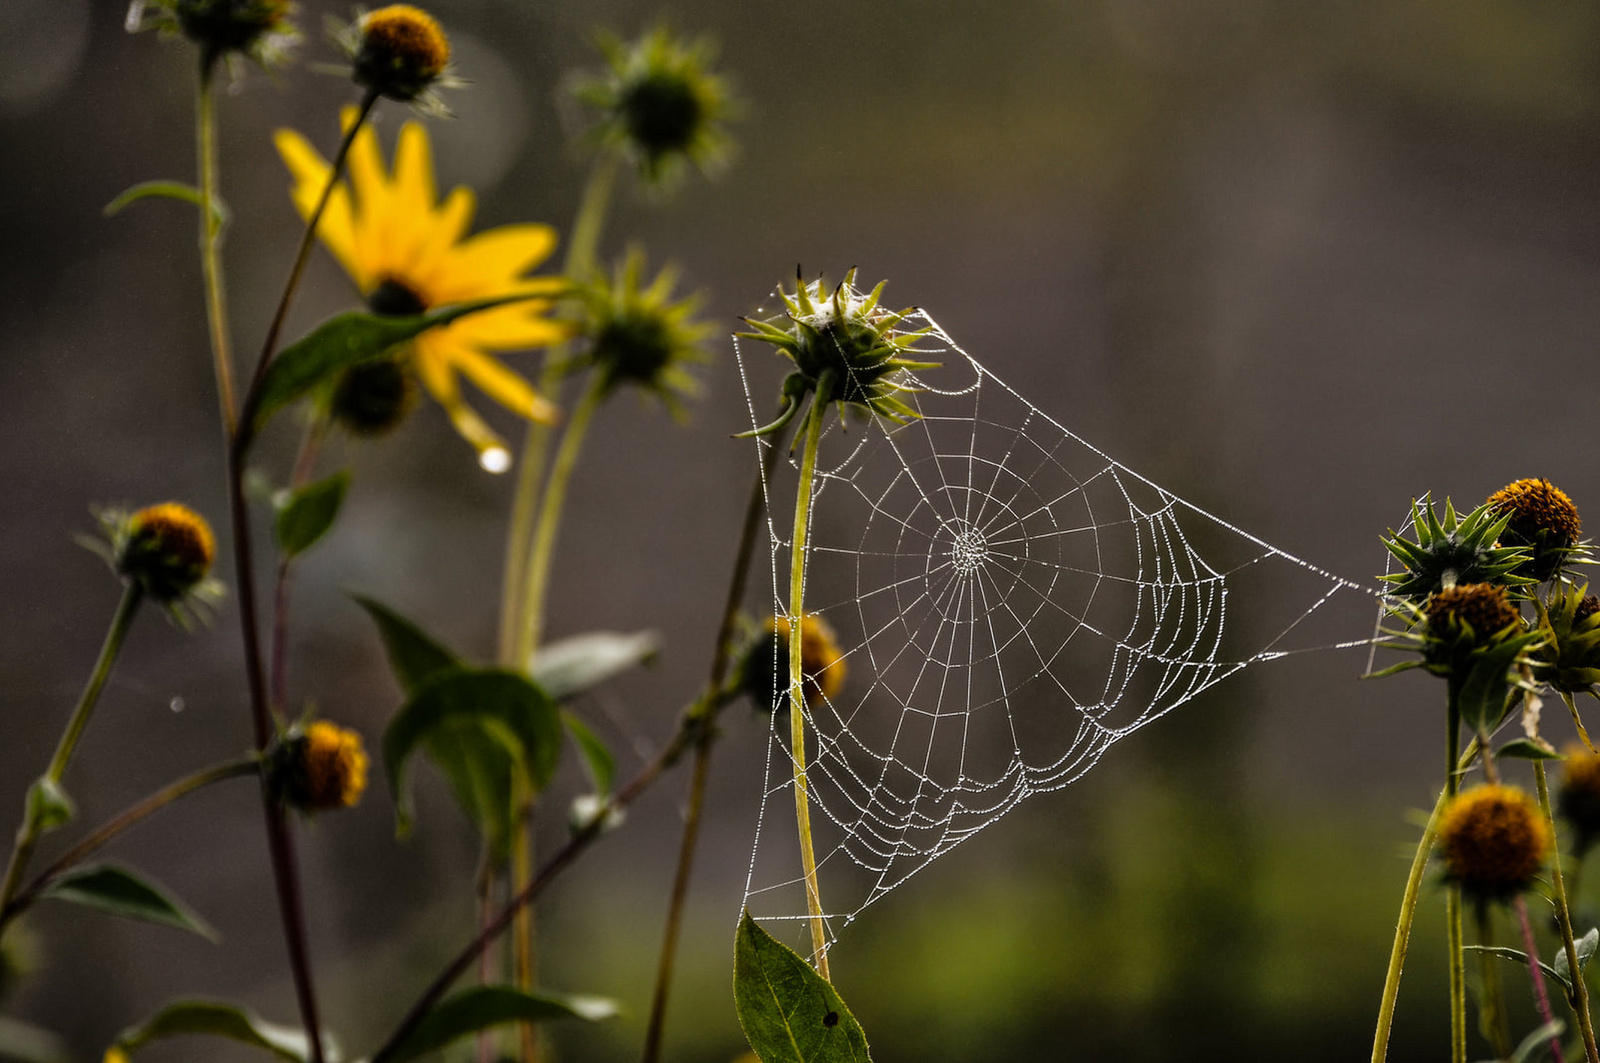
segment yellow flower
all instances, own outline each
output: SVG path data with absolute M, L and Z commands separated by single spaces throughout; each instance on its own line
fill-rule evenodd
M 209 525 L 198 513 L 180 503 L 168 502 L 141 509 L 127 518 L 116 538 L 116 563 L 119 573 L 141 584 L 146 592 L 160 602 L 171 602 L 181 597 L 202 582 L 215 557 L 215 539 Z
M 282 738 L 268 757 L 268 774 L 274 788 L 288 805 L 306 812 L 324 811 L 356 806 L 366 787 L 369 759 L 358 733 L 324 720 L 316 720 L 302 726 L 298 725 Z
M 406 123 L 400 131 L 392 173 L 385 170 L 376 134 L 367 126 L 358 131 L 349 153 L 349 179 L 334 189 L 317 234 L 349 274 L 374 314 L 409 316 L 449 304 L 515 295 L 557 293 L 565 282 L 555 277 L 526 277 L 527 272 L 550 256 L 558 238 L 549 226 L 529 223 L 503 226 L 466 237 L 476 201 L 471 189 L 457 187 L 437 203 L 430 148 L 426 131 L 417 123 Z M 458 374 L 464 375 L 491 398 L 521 416 L 542 422 L 555 419 L 556 408 L 489 352 L 535 348 L 565 339 L 569 328 L 547 317 L 548 300 L 537 299 L 471 314 L 451 324 L 426 331 L 411 343 L 410 356 L 421 384 L 442 405 L 460 434 L 477 448 L 481 465 L 494 473 L 508 469 L 511 457 L 502 440 L 463 399 Z M 281 129 L 274 140 L 293 177 L 292 198 L 303 218 L 308 218 L 329 177 L 330 166 L 302 135 Z M 345 129 L 354 119 L 354 108 L 343 115 Z

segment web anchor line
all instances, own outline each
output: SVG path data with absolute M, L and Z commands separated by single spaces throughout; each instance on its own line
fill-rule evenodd
M 921 416 L 900 426 L 879 418 L 833 419 L 824 434 L 813 489 L 804 576 L 806 611 L 821 613 L 837 634 L 849 677 L 836 695 L 807 706 L 808 785 L 827 939 L 947 851 L 996 822 L 1028 797 L 1064 788 L 1089 772 L 1115 743 L 1249 665 L 1318 650 L 1365 648 L 1377 639 L 1315 639 L 1309 623 L 1340 595 L 1379 599 L 1382 594 L 1299 559 L 1149 481 L 1074 434 L 991 374 L 920 310 L 901 324 L 906 331 L 927 327 L 923 359 L 942 365 L 915 375 L 916 392 L 902 396 Z M 743 900 L 754 916 L 808 951 L 807 907 L 792 819 L 766 812 L 793 804 L 786 697 L 774 713 L 763 795 Z M 794 480 L 781 475 L 766 491 L 774 613 L 786 613 Z M 752 426 L 761 425 L 747 361 L 734 340 Z M 787 662 L 774 655 L 774 690 L 787 690 Z

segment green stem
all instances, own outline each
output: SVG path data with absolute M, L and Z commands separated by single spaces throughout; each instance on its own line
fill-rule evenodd
M 211 85 L 216 63 L 208 61 L 201 64 L 197 89 L 196 126 L 197 166 L 200 178 L 200 245 L 210 342 L 222 419 L 226 434 L 230 439 L 235 431 L 235 389 L 223 275 L 220 259 L 221 225 L 217 218 L 217 155 L 215 141 L 214 96 Z
M 1590 1009 L 1588 988 L 1577 958 L 1576 945 L 1572 928 L 1568 898 L 1561 867 L 1559 847 L 1554 847 L 1550 862 L 1556 914 L 1570 973 L 1574 972 L 1570 1002 L 1578 1018 L 1588 1063 L 1600 1063 L 1600 1048 L 1597 1044 Z M 1552 837 L 1556 836 L 1545 766 L 1542 761 L 1535 761 L 1534 768 L 1540 807 L 1550 828 Z
M 711 755 L 717 733 L 710 721 L 727 674 L 735 623 L 744 595 L 748 570 L 765 502 L 765 486 L 773 474 L 781 448 L 781 438 L 771 439 L 762 470 L 753 484 L 747 504 L 731 580 L 717 636 L 705 695 L 692 711 L 706 720 L 696 740 L 690 791 L 661 950 L 643 1052 L 643 1063 L 655 1063 L 659 1059 L 677 946 L 702 816 Z
M 1446 907 L 1451 1019 L 1451 1063 L 1465 1063 L 1465 970 L 1461 910 L 1461 891 L 1459 885 L 1452 882 L 1446 887 Z M 1446 805 L 1453 801 L 1459 790 L 1460 774 L 1458 770 L 1460 730 L 1459 684 L 1453 677 L 1447 681 L 1447 776 L 1445 790 Z
M 1442 790 L 1428 820 L 1414 856 L 1403 895 L 1378 1015 L 1378 1023 L 1372 1051 L 1372 1063 L 1385 1063 L 1401 976 L 1424 874 L 1437 834 L 1440 819 L 1447 802 L 1446 794 Z
M 1479 953 L 1480 971 L 1484 986 L 1482 1002 L 1483 1025 L 1490 1033 L 1496 1059 L 1508 1059 L 1512 1051 L 1511 1038 L 1502 982 L 1499 976 L 1498 959 L 1488 951 L 1493 945 L 1489 906 L 1481 900 L 1476 906 L 1477 928 L 1479 943 L 1484 949 Z
M 553 462 L 540 505 L 527 566 L 523 598 L 524 613 L 513 660 L 517 668 L 527 668 L 534 652 L 541 643 L 544 607 L 556 537 L 559 529 L 566 492 L 592 416 L 606 396 L 605 376 L 596 372 L 591 374 L 588 386 L 570 416 Z
M 137 581 L 130 581 L 126 585 L 111 622 L 94 668 L 64 731 L 44 776 L 39 783 L 59 784 L 113 668 L 117 656 L 143 599 L 143 593 Z M 34 811 L 34 802 L 30 798 L 29 813 L 18 830 L 4 879 L 0 884 L 0 909 L 6 908 L 14 895 L 42 830 L 38 815 Z
M 820 976 L 830 981 L 826 935 L 810 827 L 805 730 L 805 699 L 802 674 L 805 560 L 811 496 L 821 429 L 834 382 L 831 369 L 822 373 L 806 423 L 792 535 L 788 648 L 789 660 L 790 731 L 797 824 L 813 950 L 813 963 Z
M 528 659 L 516 657 L 526 609 L 525 578 L 541 482 L 553 426 L 540 422 L 529 423 L 521 456 L 508 531 L 502 585 L 502 602 L 500 626 L 500 653 L 503 666 L 521 670 L 529 667 Z M 564 276 L 580 280 L 591 272 L 613 189 L 619 154 L 609 149 L 597 158 L 589 176 L 576 213 L 563 266 Z M 571 344 L 561 343 L 546 350 L 536 388 L 547 397 L 556 400 Z
M 208 768 L 173 783 L 125 810 L 67 851 L 36 877 L 0 911 L 0 929 L 29 906 L 43 890 L 66 871 L 79 863 L 113 839 L 148 817 L 189 794 L 221 781 L 256 774 L 260 771 L 259 758 L 253 756 Z

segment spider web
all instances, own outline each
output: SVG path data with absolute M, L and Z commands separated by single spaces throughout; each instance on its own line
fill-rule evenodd
M 805 611 L 820 614 L 836 632 L 848 672 L 841 692 L 807 707 L 808 790 L 827 939 L 920 870 L 1034 795 L 1060 789 L 1087 774 L 1114 743 L 1250 664 L 1314 648 L 1366 646 L 1368 641 L 1302 643 L 1309 619 L 1340 592 L 1375 593 L 1283 552 L 1163 489 L 1076 436 L 995 377 L 919 310 L 901 328 L 931 330 L 918 346 L 941 367 L 914 375 L 917 394 L 901 395 L 921 416 L 901 426 L 879 418 L 830 419 L 819 449 L 805 561 Z M 800 929 L 808 918 L 793 811 L 793 773 L 785 691 L 773 716 L 761 809 L 744 902 L 756 919 Z M 773 577 L 773 612 L 786 615 L 795 479 L 782 475 L 765 484 Z M 743 349 L 734 343 L 753 425 L 760 424 Z M 788 689 L 787 656 L 776 654 L 776 690 Z

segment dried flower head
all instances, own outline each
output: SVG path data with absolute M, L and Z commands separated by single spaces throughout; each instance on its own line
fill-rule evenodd
M 1500 785 L 1483 785 L 1459 794 L 1446 810 L 1439 837 L 1448 877 L 1459 884 L 1463 892 L 1477 900 L 1507 900 L 1533 885 L 1554 845 L 1551 833 L 1536 803 L 1518 788 Z
M 114 564 L 119 574 L 136 583 L 152 598 L 163 603 L 173 602 L 197 588 L 206 577 L 215 557 L 215 538 L 209 525 L 198 513 L 179 503 L 167 502 L 142 509 L 121 519 L 113 531 Z
M 1524 572 L 1538 582 L 1551 578 L 1580 545 L 1581 521 L 1578 511 L 1568 496 L 1544 478 L 1529 478 L 1517 480 L 1491 495 L 1485 503 L 1509 520 L 1501 539 L 1508 545 L 1527 547 L 1532 555 Z
M 1560 813 L 1572 826 L 1576 835 L 1574 843 L 1575 852 L 1580 858 L 1600 836 L 1600 755 L 1575 744 L 1564 750 L 1563 773 L 1558 792 L 1558 806 Z
M 1464 636 L 1475 645 L 1485 645 L 1514 625 L 1520 625 L 1521 614 L 1509 599 L 1504 588 L 1493 584 L 1477 583 L 1449 587 L 1432 596 L 1423 607 L 1430 635 L 1441 641 L 1449 641 Z
M 736 335 L 772 344 L 797 367 L 782 387 L 786 406 L 777 421 L 750 434 L 763 436 L 781 429 L 795 414 L 805 393 L 815 392 L 818 403 L 854 404 L 898 424 L 915 418 L 918 413 L 897 397 L 915 390 L 908 375 L 912 371 L 935 368 L 938 363 L 918 362 L 905 356 L 918 353 L 915 343 L 931 329 L 902 330 L 900 326 L 914 310 L 889 311 L 878 304 L 886 281 L 865 295 L 854 287 L 856 272 L 853 268 L 830 294 L 821 279 L 808 283 L 798 276 L 794 293 L 778 290 L 786 312 L 764 320 L 743 319 L 754 330 Z
M 366 787 L 369 761 L 359 734 L 324 720 L 315 720 L 289 728 L 269 752 L 267 759 L 269 784 L 284 803 L 305 812 L 325 811 L 357 805 Z
M 179 32 L 202 49 L 202 68 L 208 70 L 218 60 L 231 55 L 243 55 L 266 67 L 281 65 L 289 49 L 299 38 L 299 31 L 289 19 L 296 6 L 288 0 L 133 0 L 126 16 L 126 28 L 131 32 L 154 28 L 170 34 Z
M 417 402 L 418 386 L 403 359 L 384 358 L 353 366 L 342 373 L 335 384 L 329 403 L 329 411 L 335 422 L 355 436 L 380 436 L 392 431 L 401 424 Z
M 640 287 L 645 260 L 643 252 L 635 248 L 629 251 L 610 278 L 602 276 L 578 291 L 584 313 L 579 332 L 590 342 L 583 360 L 602 374 L 607 391 L 629 384 L 656 395 L 677 414 L 680 398 L 691 397 L 698 391 L 698 382 L 687 370 L 688 365 L 708 360 L 703 343 L 714 330 L 694 317 L 702 301 L 698 294 L 674 301 L 671 294 L 677 278 L 676 268 L 666 265 L 647 287 Z
M 791 625 L 789 618 L 776 616 L 767 618 L 761 635 L 752 641 L 741 663 L 741 688 L 757 708 L 764 711 L 783 711 L 789 707 L 789 640 Z M 801 666 L 804 696 L 809 707 L 820 699 L 832 700 L 839 695 L 847 676 L 847 668 L 833 629 L 819 614 L 806 614 L 801 622 Z
M 724 79 L 708 71 L 715 50 L 707 39 L 691 41 L 676 37 L 662 26 L 631 43 L 603 34 L 598 43 L 608 65 L 605 73 L 580 80 L 574 92 L 580 100 L 598 109 L 602 116 L 597 132 L 603 142 L 625 148 L 637 163 L 642 178 L 657 187 L 670 185 L 689 164 L 707 173 L 719 168 L 729 154 L 731 142 L 721 126 L 730 109 L 730 94 Z
M 1382 540 L 1386 548 L 1405 569 L 1385 576 L 1389 594 L 1416 602 L 1455 584 L 1488 583 L 1516 587 L 1535 582 L 1519 572 L 1531 556 L 1527 548 L 1499 545 L 1499 541 L 1511 517 L 1486 504 L 1461 517 L 1447 498 L 1442 519 L 1437 515 L 1429 495 L 1413 502 L 1411 522 L 1417 542 L 1412 542 L 1391 530 Z
M 393 4 L 363 14 L 336 35 L 349 60 L 352 80 L 372 92 L 400 102 L 412 103 L 437 112 L 445 111 L 432 90 L 457 84 L 448 74 L 451 52 L 449 41 L 435 17 L 411 4 Z

